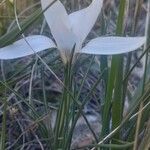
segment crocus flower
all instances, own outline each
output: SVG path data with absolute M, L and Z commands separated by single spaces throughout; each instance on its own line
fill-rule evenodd
M 55 42 L 49 38 L 45 36 L 39 35 L 35 35 L 26 37 L 26 40 L 22 39 L 12 44 L 2 48 L 0 48 L 0 59 L 12 59 L 21 57 L 33 54 L 36 52 L 42 51 L 46 49 L 53 48 L 57 48 L 59 51 L 63 61 L 65 64 L 69 60 L 71 52 L 75 45 L 75 53 L 82 53 L 100 55 L 109 55 L 125 53 L 135 50 L 142 46 L 145 42 L 145 37 L 118 37 L 114 36 L 106 37 L 98 37 L 93 39 L 89 42 L 83 47 L 83 43 L 94 25 L 100 13 L 103 4 L 103 0 L 93 0 L 88 7 L 78 11 L 72 13 L 68 15 L 65 8 L 61 2 L 57 0 L 52 6 L 47 9 L 44 13 L 45 18 L 49 26 Z M 41 0 L 42 9 L 44 10 L 46 8 L 54 1 L 52 0 Z

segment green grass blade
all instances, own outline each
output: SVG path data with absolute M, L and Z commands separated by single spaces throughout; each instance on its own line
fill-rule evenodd
M 116 69 L 115 65 L 116 67 L 117 57 L 116 60 L 114 55 L 114 60 L 112 62 L 110 71 L 109 76 L 107 89 L 106 96 L 103 108 L 102 115 L 102 127 L 101 136 L 103 137 L 109 133 L 110 127 L 110 113 L 112 101 L 112 98 L 114 86 L 115 76 Z
M 111 67 L 111 69 L 109 75 L 108 85 L 107 87 L 106 98 L 104 104 L 103 112 L 102 117 L 102 131 L 101 135 L 102 137 L 108 134 L 110 129 L 110 112 L 112 103 L 112 99 L 113 99 L 112 116 L 112 127 L 114 128 L 119 124 L 121 120 L 123 103 L 122 102 L 122 83 L 121 85 L 123 78 L 123 65 L 122 67 L 123 61 L 123 57 L 122 55 L 112 56 Z M 119 8 L 119 13 L 117 23 L 116 35 L 121 35 L 123 32 L 124 14 L 125 12 L 126 0 L 122 0 L 120 3 Z M 116 113 L 117 111 L 118 116 L 116 117 L 114 116 Z M 113 96 L 113 89 L 114 91 L 114 99 Z M 118 107 L 115 107 L 116 103 Z M 121 65 L 118 65 L 119 64 Z
M 114 93 L 112 108 L 112 129 L 115 129 L 121 123 L 123 115 L 123 110 L 124 106 L 123 101 L 123 83 L 122 85 L 123 77 L 123 55 L 118 55 L 116 66 L 115 78 Z M 118 35 L 122 35 L 124 30 L 123 24 L 124 25 L 125 12 L 126 4 L 126 0 L 122 0 L 119 5 L 119 13 L 117 23 L 117 27 L 116 34 Z M 117 133 L 114 138 L 118 139 L 120 138 L 120 134 L 118 131 L 118 135 Z M 113 59 L 112 60 L 113 62 Z

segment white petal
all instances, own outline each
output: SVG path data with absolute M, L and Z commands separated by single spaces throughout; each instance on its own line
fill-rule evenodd
M 143 45 L 145 43 L 146 39 L 145 37 L 100 37 L 95 39 L 94 39 L 89 42 L 81 51 L 81 53 L 94 54 L 110 55 L 117 54 L 125 53 L 133 51 L 137 49 Z
M 53 44 L 52 40 L 47 37 L 39 35 L 34 35 L 36 36 L 31 36 L 27 37 L 24 39 L 19 40 L 10 45 L 6 46 L 7 47 L 0 48 L 0 59 L 13 59 L 22 57 L 33 54 L 36 52 L 38 52 L 51 48 L 56 47 L 54 43 Z
M 69 17 L 74 33 L 78 36 L 76 37 L 80 38 L 80 44 L 82 44 L 82 43 L 85 39 L 94 25 L 101 10 L 103 2 L 103 0 L 93 0 L 93 2 L 89 5 L 90 6 L 86 8 L 79 11 L 73 13 L 69 15 Z
M 51 32 L 57 44 L 59 50 L 64 51 L 71 51 L 75 43 L 76 39 L 76 38 L 72 31 L 71 30 L 71 25 L 69 19 L 69 17 L 64 7 L 60 1 L 58 0 L 52 5 L 52 6 L 47 9 L 44 13 L 46 20 L 51 30 Z M 41 0 L 42 8 L 43 10 L 49 6 L 53 1 L 54 0 Z

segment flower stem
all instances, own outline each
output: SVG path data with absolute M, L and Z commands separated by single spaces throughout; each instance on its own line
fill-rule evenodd
M 72 102 L 71 101 L 72 99 L 69 93 L 68 92 L 68 91 L 72 91 L 72 81 L 71 70 L 71 66 L 67 63 L 64 70 L 64 84 L 65 86 L 63 92 L 62 100 L 59 107 L 57 117 L 55 131 L 55 149 L 63 149 L 63 148 L 65 144 L 64 144 L 66 140 L 67 133 L 65 132 L 69 130 L 70 116 L 70 110 Z

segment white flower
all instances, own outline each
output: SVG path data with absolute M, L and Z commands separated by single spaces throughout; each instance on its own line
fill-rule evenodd
M 29 55 L 46 49 L 53 48 L 57 47 L 60 52 L 63 62 L 65 63 L 69 60 L 71 52 L 75 44 L 75 53 L 81 53 L 101 55 L 108 55 L 126 53 L 137 49 L 145 43 L 146 39 L 145 37 L 117 37 L 113 36 L 109 37 L 100 37 L 93 39 L 88 43 L 87 43 L 85 47 L 81 47 L 84 41 L 94 25 L 102 8 L 103 0 L 93 0 L 91 4 L 86 8 L 75 12 L 68 15 L 62 3 L 58 0 L 44 12 L 45 17 L 56 43 L 56 46 L 53 41 L 47 37 L 41 35 L 37 35 L 26 37 L 26 40 L 22 39 L 12 44 L 2 48 L 0 48 L 0 59 L 10 59 L 17 58 Z M 41 0 L 42 8 L 43 10 L 49 6 L 54 0 Z

